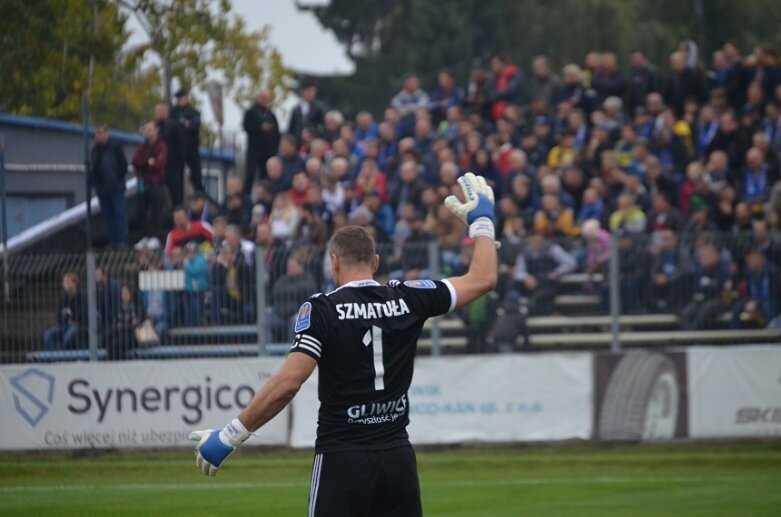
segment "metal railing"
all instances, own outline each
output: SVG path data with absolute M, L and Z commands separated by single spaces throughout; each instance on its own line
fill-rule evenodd
M 110 360 L 249 356 L 284 353 L 292 337 L 293 321 L 301 304 L 312 294 L 334 289 L 325 247 L 277 245 L 263 249 L 248 241 L 230 244 L 192 246 L 166 251 L 153 250 L 57 255 L 10 255 L 0 314 L 0 362 L 79 360 Z M 621 346 L 623 331 L 664 331 L 722 329 L 753 329 L 778 326 L 781 309 L 781 239 L 755 231 L 746 233 L 671 235 L 601 235 L 591 239 L 572 239 L 556 242 L 532 236 L 515 243 L 506 242 L 500 253 L 500 278 L 496 291 L 447 317 L 433 319 L 426 327 L 419 345 L 434 356 L 452 350 L 472 353 L 522 350 L 549 344 L 573 344 L 591 333 L 603 333 L 615 349 Z M 472 253 L 468 240 L 458 248 L 447 248 L 427 241 L 378 245 L 381 262 L 377 280 L 439 278 L 465 273 Z

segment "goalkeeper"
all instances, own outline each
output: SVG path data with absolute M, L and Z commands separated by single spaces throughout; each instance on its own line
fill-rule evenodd
M 333 515 L 414 516 L 422 514 L 415 456 L 408 439 L 409 408 L 408 391 L 412 378 L 417 341 L 426 319 L 469 304 L 494 288 L 497 280 L 493 192 L 482 177 L 469 173 L 458 179 L 465 200 L 450 196 L 445 201 L 446 206 L 469 227 L 469 235 L 477 242 L 467 274 L 443 280 L 417 280 L 381 285 L 372 279 L 380 262 L 372 236 L 362 227 L 348 226 L 336 231 L 330 243 L 331 266 L 337 289 L 331 293 L 314 295 L 302 305 L 297 318 L 293 346 L 280 371 L 268 381 L 238 416 L 220 430 L 205 430 L 190 432 L 190 438 L 198 443 L 196 465 L 204 473 L 213 477 L 234 450 L 290 403 L 304 381 L 319 367 L 318 395 L 320 402 L 317 436 L 309 499 L 309 516 Z

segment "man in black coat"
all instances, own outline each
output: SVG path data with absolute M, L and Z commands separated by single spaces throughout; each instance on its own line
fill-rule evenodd
M 626 82 L 624 76 L 618 68 L 617 58 L 614 52 L 606 52 L 600 56 L 600 67 L 597 72 L 592 78 L 592 86 L 597 93 L 599 104 L 603 103 L 608 97 L 615 96 L 623 99 L 626 88 Z
M 631 68 L 630 75 L 627 84 L 627 96 L 628 106 L 631 112 L 634 112 L 635 108 L 644 106 L 648 94 L 660 91 L 661 84 L 658 71 L 655 66 L 648 61 L 644 51 L 639 49 L 632 52 L 630 56 Z
M 155 119 L 159 132 L 159 137 L 166 145 L 168 152 L 168 156 L 165 171 L 165 179 L 171 200 L 172 206 L 182 205 L 184 195 L 183 182 L 185 158 L 185 137 L 183 128 L 170 115 L 169 105 L 165 103 L 160 103 L 155 106 Z
M 269 106 L 271 95 L 269 89 L 263 89 L 258 93 L 255 103 L 244 113 L 243 126 L 248 138 L 247 147 L 246 170 L 243 189 L 245 194 L 251 195 L 255 179 L 262 180 L 267 177 L 266 164 L 269 158 L 277 154 L 280 141 L 280 133 L 277 119 Z
M 665 100 L 668 105 L 675 109 L 676 115 L 680 117 L 683 114 L 684 102 L 690 98 L 696 99 L 700 104 L 706 100 L 707 93 L 707 89 L 703 79 L 695 70 L 691 69 L 687 66 L 685 54 L 681 51 L 677 51 L 670 55 L 670 75 L 665 94 Z
M 175 93 L 176 103 L 171 112 L 171 118 L 179 123 L 183 130 L 184 136 L 184 161 L 190 171 L 190 178 L 193 188 L 197 192 L 205 192 L 202 178 L 201 164 L 199 152 L 199 145 L 201 121 L 201 113 L 189 104 L 189 92 L 185 89 L 181 89 Z
M 317 87 L 313 84 L 309 83 L 302 86 L 299 93 L 300 97 L 300 101 L 292 111 L 288 127 L 288 132 L 294 136 L 300 141 L 303 130 L 308 129 L 314 134 L 318 136 L 323 136 L 325 114 L 326 110 L 324 106 L 317 98 Z
M 104 125 L 99 125 L 95 131 L 95 143 L 91 151 L 90 166 L 90 172 L 92 176 L 92 183 L 96 190 L 102 213 L 107 225 L 111 244 L 116 248 L 127 247 L 128 239 L 128 225 L 125 195 L 125 178 L 128 166 L 126 157 L 121 145 L 110 137 L 108 128 Z
M 706 156 L 716 150 L 724 151 L 728 155 L 729 168 L 733 171 L 739 171 L 743 169 L 746 153 L 751 145 L 751 136 L 749 131 L 745 128 L 741 127 L 735 111 L 731 109 L 727 109 L 720 117 L 720 125 L 714 137 L 709 145 L 706 149 Z

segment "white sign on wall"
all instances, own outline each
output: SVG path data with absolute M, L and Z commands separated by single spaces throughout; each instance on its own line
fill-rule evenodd
M 689 425 L 691 438 L 770 436 L 781 436 L 781 347 L 769 345 L 731 347 L 703 347 L 693 348 L 688 351 L 688 369 L 690 408 Z
M 437 358 L 421 358 L 416 361 L 413 383 L 409 391 L 410 419 L 409 434 L 413 444 L 476 442 L 495 442 L 580 439 L 590 439 L 593 428 L 593 378 L 592 355 L 588 353 L 558 353 L 554 354 L 477 356 Z M 295 447 L 312 447 L 315 441 L 318 403 L 316 374 L 302 388 L 293 403 L 293 424 L 291 432 L 291 445 Z
M 243 359 L 239 360 L 208 360 L 123 362 L 111 363 L 72 363 L 52 365 L 21 365 L 0 367 L 0 450 L 28 449 L 192 447 L 186 436 L 190 430 L 220 427 L 238 414 L 248 403 L 260 387 L 281 365 L 281 359 Z M 265 426 L 248 444 L 263 445 L 285 445 L 288 437 L 288 420 L 286 410 Z

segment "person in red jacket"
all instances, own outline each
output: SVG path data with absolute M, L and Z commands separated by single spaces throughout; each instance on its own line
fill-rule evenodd
M 182 206 L 178 206 L 173 209 L 173 217 L 174 227 L 168 234 L 165 247 L 166 257 L 170 260 L 172 257 L 174 248 L 184 246 L 190 242 L 194 242 L 199 245 L 203 242 L 211 243 L 214 235 L 214 229 L 209 223 L 199 220 L 190 222 L 186 208 Z
M 522 75 L 520 70 L 517 65 L 513 64 L 508 56 L 501 54 L 492 58 L 491 65 L 493 76 L 488 88 L 487 100 L 491 108 L 491 117 L 494 122 L 502 117 L 508 106 L 519 102 L 522 94 Z
M 145 140 L 135 151 L 132 162 L 138 177 L 138 213 L 141 224 L 142 238 L 136 245 L 137 249 L 149 248 L 157 250 L 160 246 L 159 237 L 162 231 L 162 216 L 168 195 L 165 183 L 165 168 L 167 163 L 168 153 L 166 145 L 159 138 L 158 129 L 154 122 L 148 122 L 144 127 Z

